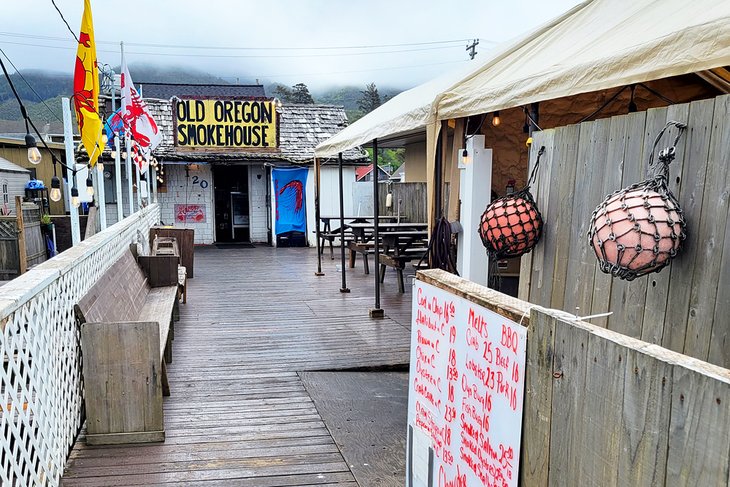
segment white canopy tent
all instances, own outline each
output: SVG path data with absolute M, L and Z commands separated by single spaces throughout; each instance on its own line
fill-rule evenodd
M 515 45 L 509 55 L 485 62 L 481 69 L 467 76 L 444 93 L 437 106 L 438 119 L 458 118 L 567 96 L 707 70 L 730 64 L 730 2 L 713 0 L 592 0 L 579 5 L 548 28 L 536 31 L 525 43 Z
M 562 15 L 513 41 L 497 48 L 479 66 L 447 74 L 402 93 L 318 146 L 315 153 L 317 157 L 329 157 L 352 147 L 382 138 L 424 129 L 436 121 L 481 114 L 535 102 L 716 68 L 730 65 L 730 2 L 712 0 L 588 0 Z
M 339 153 L 354 147 L 370 143 L 375 139 L 390 138 L 415 132 L 424 132 L 426 126 L 434 121 L 433 103 L 438 95 L 478 68 L 477 64 L 470 64 L 436 78 L 399 94 L 316 147 L 315 156 L 319 158 L 335 157 Z

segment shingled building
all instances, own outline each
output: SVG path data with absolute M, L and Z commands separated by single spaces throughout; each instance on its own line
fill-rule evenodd
M 162 223 L 195 229 L 196 244 L 230 242 L 277 243 L 274 223 L 278 212 L 272 171 L 281 168 L 306 168 L 307 172 L 303 202 L 306 218 L 305 240 L 314 245 L 314 147 L 348 125 L 343 107 L 324 105 L 283 105 L 266 96 L 262 85 L 197 85 L 141 83 L 142 94 L 163 133 L 163 141 L 153 154 L 159 163 L 162 182 L 157 184 Z M 338 170 L 334 160 L 322 161 L 321 178 L 321 214 L 337 214 Z M 367 153 L 359 148 L 343 153 L 345 185 L 355 180 L 355 167 L 369 162 Z M 115 191 L 108 184 L 107 191 Z

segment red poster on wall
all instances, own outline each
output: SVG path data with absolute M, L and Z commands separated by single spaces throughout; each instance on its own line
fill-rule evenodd
M 206 223 L 206 209 L 205 205 L 193 204 L 176 204 L 174 206 L 175 220 L 179 223 Z

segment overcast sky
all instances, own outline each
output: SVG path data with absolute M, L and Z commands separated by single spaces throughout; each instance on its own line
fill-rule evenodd
M 303 82 L 314 88 L 348 84 L 361 85 L 371 81 L 383 86 L 407 88 L 428 80 L 451 68 L 469 62 L 465 47 L 468 39 L 479 38 L 476 61 L 484 58 L 494 42 L 506 41 L 560 14 L 580 2 L 573 0 L 271 0 L 264 1 L 229 0 L 92 0 L 99 63 L 119 65 L 119 42 L 124 40 L 129 65 L 141 63 L 169 66 L 189 66 L 224 77 L 228 81 L 248 82 L 258 79 L 262 82 L 278 81 L 290 85 Z M 19 68 L 72 72 L 75 53 L 75 42 L 49 0 L 2 0 L 0 35 L 0 45 Z M 72 28 L 78 32 L 84 0 L 55 0 Z

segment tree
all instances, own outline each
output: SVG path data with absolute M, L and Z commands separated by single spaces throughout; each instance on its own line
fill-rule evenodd
M 375 83 L 371 83 L 366 85 L 365 91 L 361 91 L 361 97 L 358 103 L 358 107 L 364 114 L 368 113 L 372 111 L 381 105 L 381 101 L 379 93 Z
M 314 100 L 309 92 L 308 87 L 303 83 L 298 83 L 292 87 L 291 99 L 290 102 L 298 104 L 314 104 Z
M 277 83 L 275 88 L 273 90 L 273 94 L 277 97 L 283 102 L 291 102 L 292 94 L 292 90 L 288 87 Z

